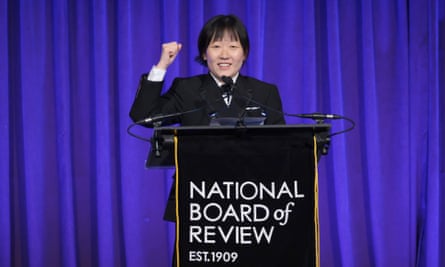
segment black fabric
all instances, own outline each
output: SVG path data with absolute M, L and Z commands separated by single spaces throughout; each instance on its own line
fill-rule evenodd
M 248 132 L 241 131 L 237 134 L 217 135 L 179 136 L 178 152 L 179 192 L 179 232 L 177 236 L 179 242 L 180 266 L 315 266 L 316 262 L 315 214 L 314 191 L 315 161 L 312 136 L 291 133 L 277 136 L 266 134 L 253 135 Z M 270 186 L 276 184 L 275 197 L 265 196 L 261 199 L 257 193 L 254 199 L 249 198 L 255 195 L 255 190 L 263 185 Z M 279 210 L 284 211 L 288 207 L 290 211 L 287 222 L 278 220 L 272 215 Z M 278 198 L 278 191 L 285 184 L 289 189 L 289 194 L 283 193 Z M 261 231 L 270 234 L 269 239 L 263 235 L 259 238 L 254 236 Z M 207 195 L 203 198 L 197 192 L 203 188 Z M 249 209 L 258 211 L 256 221 L 254 215 Z M 209 234 L 206 242 L 204 233 L 207 228 Z M 242 231 L 246 231 L 245 239 L 240 238 Z M 227 219 L 223 220 L 220 214 L 227 214 Z M 244 210 L 244 219 L 241 219 L 241 210 Z

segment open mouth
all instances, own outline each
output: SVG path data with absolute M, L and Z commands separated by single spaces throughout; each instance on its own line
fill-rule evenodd
M 228 63 L 218 63 L 217 65 L 219 70 L 222 71 L 229 71 L 231 68 L 232 64 Z
M 231 66 L 231 64 L 229 63 L 219 63 L 217 64 L 219 67 L 226 68 Z

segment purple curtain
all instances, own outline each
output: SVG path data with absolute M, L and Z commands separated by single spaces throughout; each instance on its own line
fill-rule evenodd
M 126 129 L 131 122 L 128 115 L 140 75 L 158 61 L 161 43 L 174 40 L 184 43 L 182 51 L 167 73 L 166 84 L 170 84 L 174 77 L 194 75 L 207 71 L 194 62 L 197 36 L 203 23 L 213 15 L 233 13 L 244 21 L 249 31 L 252 48 L 243 73 L 278 85 L 286 113 L 321 112 L 343 114 L 358 123 L 353 131 L 333 138 L 328 155 L 321 159 L 320 170 L 321 264 L 327 266 L 445 266 L 445 164 L 442 152 L 445 147 L 445 0 L 274 1 L 262 0 L 258 1 L 168 0 L 163 1 L 49 0 L 0 0 L 0 266 L 170 266 L 173 237 L 172 226 L 161 219 L 171 180 L 171 170 L 145 169 L 144 164 L 150 145 L 128 135 Z M 344 121 L 331 121 L 334 131 L 339 131 L 350 125 Z M 137 134 L 150 138 L 150 129 L 136 128 Z M 287 123 L 313 123 L 287 116 Z

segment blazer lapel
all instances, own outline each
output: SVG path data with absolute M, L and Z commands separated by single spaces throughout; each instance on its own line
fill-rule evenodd
M 235 88 L 233 94 L 234 96 L 232 101 L 239 107 L 245 107 L 252 98 L 253 96 L 253 88 L 250 88 L 246 78 L 244 76 L 240 75 L 239 76 L 235 85 Z
M 212 78 L 209 73 L 208 75 L 203 75 L 201 79 L 202 83 L 201 82 L 200 92 L 201 98 L 206 102 L 207 108 L 207 113 L 210 114 L 220 110 L 226 108 L 224 100 L 222 96 L 222 93 L 220 89 L 217 85 L 213 78 Z

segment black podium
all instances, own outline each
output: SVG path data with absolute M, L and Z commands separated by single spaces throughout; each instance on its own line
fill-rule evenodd
M 329 141 L 330 125 L 326 124 L 305 125 L 256 126 L 240 127 L 227 126 L 185 127 L 164 127 L 155 129 L 152 140 L 152 148 L 146 163 L 146 167 L 176 167 L 176 258 L 177 266 L 268 266 L 319 266 L 318 183 L 317 163 L 321 155 L 327 152 Z

